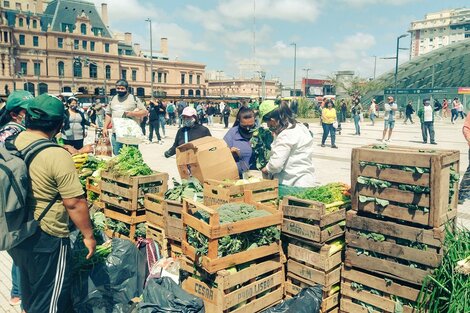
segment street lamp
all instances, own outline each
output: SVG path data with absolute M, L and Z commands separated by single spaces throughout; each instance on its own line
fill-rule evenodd
M 152 20 L 149 18 L 148 17 L 145 21 L 149 22 L 150 40 L 150 62 L 151 80 L 151 98 L 153 101 L 154 95 L 154 83 L 153 64 L 153 53 L 152 34 Z
M 375 81 L 376 75 L 376 70 L 377 60 L 377 56 L 375 55 L 371 57 L 375 58 L 374 59 L 374 65 L 373 78 Z
M 396 52 L 395 66 L 394 83 L 394 88 L 395 102 L 397 102 L 397 82 L 398 68 L 398 64 L 399 52 L 400 48 L 399 45 L 400 39 L 404 38 L 408 36 L 408 34 L 403 34 L 397 37 Z
M 306 80 L 304 92 L 304 93 L 305 98 L 307 93 L 306 91 L 308 83 L 308 76 L 309 78 L 308 74 L 311 69 L 312 68 L 305 68 L 302 70 L 306 72 Z
M 266 72 L 262 70 L 261 71 L 257 71 L 260 75 L 260 77 L 262 81 L 262 100 L 264 101 L 266 97 L 266 86 L 265 82 L 266 76 Z
M 294 81 L 293 85 L 294 89 L 294 98 L 296 95 L 296 48 L 297 46 L 295 42 L 292 42 L 294 43 L 289 44 L 294 46 Z

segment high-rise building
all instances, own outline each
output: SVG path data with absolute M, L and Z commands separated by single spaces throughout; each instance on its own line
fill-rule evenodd
M 114 83 L 121 78 L 127 79 L 134 94 L 142 97 L 151 95 L 151 77 L 153 77 L 155 94 L 171 96 L 202 96 L 206 95 L 205 65 L 200 63 L 173 60 L 168 57 L 168 38 L 162 38 L 160 42 L 160 50 L 153 53 L 153 73 L 151 73 L 150 54 L 142 50 L 140 44 L 132 42 L 132 33 L 117 34 L 109 28 L 107 5 L 103 2 L 100 14 L 92 2 L 77 0 L 55 0 L 51 1 L 31 0 L 0 1 L 0 94 L 7 94 L 14 89 L 25 89 L 37 94 L 47 92 L 55 94 L 62 92 L 81 92 L 85 94 L 115 94 Z M 142 29 L 149 26 L 142 18 Z
M 426 14 L 424 20 L 413 21 L 409 31 L 411 34 L 411 46 L 410 53 L 412 58 L 422 55 L 431 51 L 459 41 L 470 38 L 470 9 L 464 8 L 457 9 L 452 9 Z

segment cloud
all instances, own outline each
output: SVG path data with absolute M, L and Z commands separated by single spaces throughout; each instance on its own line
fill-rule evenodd
M 187 5 L 181 15 L 188 20 L 195 22 L 202 25 L 206 30 L 214 32 L 222 32 L 225 30 L 224 21 L 217 13 L 215 10 L 203 10 L 195 6 L 191 5 Z
M 122 22 L 125 17 L 125 23 L 133 21 L 142 21 L 142 23 L 148 18 L 164 20 L 167 15 L 163 10 L 156 6 L 152 4 L 152 1 L 141 2 L 137 0 L 128 0 L 124 1 L 120 0 L 91 0 L 95 5 L 101 15 L 101 3 L 106 2 L 107 4 L 109 21 L 111 24 L 118 23 Z
M 409 3 L 416 2 L 416 0 L 339 0 L 337 1 L 346 5 L 355 6 L 376 5 L 392 5 L 397 6 L 404 5 Z

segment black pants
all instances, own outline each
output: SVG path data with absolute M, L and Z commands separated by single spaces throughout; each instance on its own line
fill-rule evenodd
M 147 121 L 142 121 L 140 124 L 141 129 L 144 136 L 146 135 L 146 127 Z
M 155 132 L 157 136 L 158 141 L 162 140 L 161 139 L 160 130 L 159 132 L 159 127 L 160 123 L 158 119 L 157 120 L 151 121 L 149 123 L 149 141 L 152 141 L 153 137 L 153 133 Z
M 229 120 L 229 116 L 225 116 L 223 117 L 224 121 L 225 128 L 228 128 Z
M 423 142 L 427 142 L 428 137 L 428 133 L 429 135 L 431 144 L 435 142 L 435 134 L 433 122 L 423 122 L 421 125 L 422 132 Z
M 80 139 L 82 140 L 63 140 L 65 145 L 69 145 L 73 147 L 77 150 L 81 150 L 79 149 L 83 148 L 84 139 Z
M 331 145 L 334 146 L 335 144 L 336 133 L 336 129 L 333 126 L 333 124 L 328 124 L 322 123 L 323 130 L 322 143 L 322 144 L 326 144 L 325 143 L 329 133 L 330 135 L 331 141 Z
M 169 113 L 169 125 L 176 125 L 176 117 L 175 113 Z
M 404 122 L 405 124 L 408 120 L 412 123 L 414 123 L 412 119 L 412 118 L 411 114 L 406 114 Z
M 459 195 L 459 200 L 462 201 L 469 200 L 470 198 L 470 162 L 468 167 L 466 171 L 463 176 L 462 180 L 460 184 Z M 469 162 L 470 160 L 470 148 L 468 153 L 469 155 Z
M 72 259 L 69 238 L 60 238 L 49 235 L 39 229 L 36 234 L 26 240 L 18 246 L 8 251 L 13 260 L 20 270 L 20 280 L 22 296 L 22 304 L 25 311 L 29 313 L 43 313 L 47 312 L 51 313 L 72 312 L 71 295 L 70 297 L 71 287 L 72 270 L 71 261 Z

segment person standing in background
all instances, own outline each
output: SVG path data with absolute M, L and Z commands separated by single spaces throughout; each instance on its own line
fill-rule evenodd
M 96 112 L 96 123 L 98 127 L 102 128 L 104 124 L 105 114 L 105 110 L 103 106 L 103 104 L 101 104 L 99 99 L 97 99 L 93 107 Z
M 341 123 L 342 123 L 346 122 L 347 114 L 347 105 L 345 99 L 341 99 L 341 105 L 340 109 L 341 115 Z
M 215 113 L 215 108 L 213 104 L 211 103 L 209 103 L 207 110 L 208 122 L 208 126 L 213 126 L 213 117 Z
M 337 114 L 332 101 L 326 99 L 326 106 L 322 110 L 322 119 L 321 117 L 322 122 L 323 134 L 322 138 L 321 147 L 325 147 L 325 143 L 328 136 L 330 134 L 331 144 L 331 148 L 337 149 L 337 146 L 335 145 L 336 133 L 336 129 L 334 125 L 337 119 Z
M 431 105 L 431 101 L 429 99 L 425 99 L 424 101 L 423 99 L 423 106 L 424 107 L 419 110 L 418 115 L 420 119 L 422 132 L 423 142 L 425 144 L 427 143 L 428 133 L 429 135 L 431 144 L 438 144 L 435 142 L 434 119 L 434 113 L 435 109 L 433 109 Z
M 371 104 L 369 108 L 369 117 L 372 123 L 371 126 L 374 126 L 375 124 L 375 120 L 377 112 L 376 107 L 377 105 L 375 99 L 372 99 L 371 102 Z
M 413 101 L 409 101 L 405 109 L 405 117 L 404 124 L 407 124 L 408 119 L 411 123 L 411 124 L 415 124 L 414 123 L 412 119 L 412 114 L 416 111 L 413 109 L 412 102 Z
M 391 140 L 392 133 L 395 125 L 395 119 L 396 111 L 398 110 L 398 106 L 395 102 L 393 97 L 389 95 L 388 99 L 388 103 L 385 103 L 384 110 L 385 111 L 384 116 L 384 128 L 382 140 L 383 143 L 388 142 L 392 141 Z M 386 140 L 387 134 L 388 131 L 388 137 Z
M 229 128 L 228 127 L 230 114 L 231 114 L 231 109 L 229 105 L 227 104 L 225 104 L 225 106 L 222 112 L 222 114 L 224 122 L 225 129 Z
M 182 114 L 184 109 L 187 105 L 186 104 L 183 100 L 179 100 L 177 104 L 178 122 L 178 128 L 181 128 L 182 124 L 183 117 Z
M 353 107 L 351 109 L 352 118 L 353 118 L 355 126 L 355 135 L 361 135 L 360 126 L 361 117 L 362 111 L 362 105 L 360 104 L 360 100 L 357 98 L 356 98 L 353 103 Z
M 458 110 L 460 103 L 458 98 L 456 96 L 452 102 L 451 117 L 451 123 L 454 124 L 454 121 L 457 120 L 458 116 Z
M 78 103 L 77 98 L 71 97 L 67 100 L 68 106 L 68 110 L 65 111 L 65 117 L 64 124 L 62 129 L 62 133 L 64 136 L 64 144 L 69 145 L 73 147 L 77 150 L 83 149 L 85 134 L 86 126 L 96 127 L 96 125 L 85 118 L 85 114 L 78 108 Z
M 162 101 L 160 100 L 158 100 L 156 107 L 159 121 L 159 125 L 157 126 L 161 127 L 163 135 L 162 138 L 166 138 L 165 126 L 166 122 L 165 115 L 166 117 L 166 107 Z
M 444 97 L 442 104 L 442 108 L 443 116 L 444 118 L 448 118 L 448 106 L 449 108 L 448 100 L 445 98 Z
M 457 114 L 463 119 L 465 119 L 466 115 L 465 111 L 464 113 L 464 108 L 463 103 L 459 101 L 459 105 L 457 109 Z
M 160 130 L 159 124 L 160 122 L 158 111 L 158 106 L 152 101 L 150 101 L 149 112 L 149 135 L 148 139 L 150 143 L 152 143 L 153 137 L 153 133 L 155 132 L 159 144 L 163 143 L 161 139 Z
M 174 104 L 171 100 L 167 106 L 166 110 L 168 114 L 169 120 L 169 125 L 176 125 L 176 109 Z

